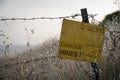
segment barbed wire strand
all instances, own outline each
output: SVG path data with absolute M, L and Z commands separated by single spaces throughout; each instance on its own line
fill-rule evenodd
M 6 18 L 0 18 L 0 21 L 8 21 L 12 20 L 10 21 L 19 20 L 25 20 L 23 21 L 30 20 L 48 20 L 61 19 L 65 19 L 70 18 L 75 19 L 73 18 L 77 17 L 82 15 L 77 13 L 69 16 L 65 16 L 53 17 L 37 17 L 25 18 L 26 17 L 20 18 L 15 17 L 17 18 L 10 18 L 4 17 Z M 99 14 L 88 14 L 89 19 L 90 18 L 93 18 Z M 97 20 L 94 21 L 97 21 L 99 23 L 101 22 Z
M 66 16 L 54 17 L 38 17 L 26 18 L 1 18 L 0 21 L 15 20 L 33 20 L 46 19 L 61 19 L 68 18 L 72 18 L 82 15 L 80 14 L 75 14 L 70 16 Z

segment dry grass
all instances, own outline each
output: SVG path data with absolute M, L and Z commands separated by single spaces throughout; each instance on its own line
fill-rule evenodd
M 27 51 L 21 54 L 16 54 L 12 56 L 2 57 L 0 61 L 0 65 L 3 65 L 0 68 L 0 75 L 1 79 L 6 80 L 39 80 L 88 80 L 88 79 L 90 80 L 90 77 L 88 76 L 92 75 L 90 73 L 90 64 L 88 63 L 83 62 L 79 61 L 71 60 L 60 59 L 56 57 L 57 54 L 58 46 L 58 40 L 53 39 L 51 40 L 46 41 L 39 47 L 35 47 L 37 48 L 31 51 Z M 84 69 L 85 69 L 87 73 L 85 73 Z M 55 57 L 51 57 L 54 56 L 55 56 Z M 82 68 L 81 66 L 82 64 Z M 7 64 L 9 65 L 6 65 Z
M 51 40 L 45 41 L 42 45 L 38 46 L 34 49 L 31 51 L 25 51 L 24 53 L 16 54 L 9 55 L 5 57 L 3 55 L 0 59 L 0 80 L 92 80 L 90 76 L 92 76 L 92 69 L 90 65 L 91 64 L 87 62 L 75 61 L 76 60 L 61 59 L 56 57 L 58 52 L 58 46 L 59 40 L 53 39 Z M 99 68 L 100 80 L 109 80 L 109 78 L 107 78 L 111 75 L 115 75 L 111 77 L 113 77 L 113 80 L 118 80 L 120 79 L 115 77 L 117 76 L 118 78 L 120 74 L 120 66 L 116 64 L 118 64 L 120 60 L 119 57 L 115 58 L 114 57 L 111 61 L 106 53 L 106 49 L 104 47 L 104 53 L 102 61 L 98 64 Z M 117 55 L 118 55 L 116 51 L 120 52 L 117 50 L 113 53 Z M 109 63 L 108 61 L 109 59 Z

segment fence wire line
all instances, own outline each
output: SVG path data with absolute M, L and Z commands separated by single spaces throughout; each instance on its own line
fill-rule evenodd
M 76 16 L 77 17 L 82 15 L 77 13 L 75 14 L 73 14 L 69 16 L 65 16 L 53 17 L 34 17 L 28 18 L 22 17 L 24 18 L 16 17 L 10 18 L 4 17 L 6 18 L 0 18 L 0 21 L 6 21 L 10 20 L 8 21 L 13 20 L 11 21 L 18 20 L 43 20 L 43 19 L 47 20 L 60 19 L 73 18 L 73 20 Z M 99 14 L 88 14 L 88 17 L 93 19 L 94 17 L 98 15 Z M 98 22 L 99 22 L 99 21 L 98 20 Z
M 0 21 L 15 20 L 34 20 L 47 19 L 59 19 L 70 18 L 74 18 L 81 15 L 82 14 L 77 14 L 79 13 L 72 15 L 68 16 L 64 16 L 54 17 L 38 17 L 26 18 L 1 18 Z

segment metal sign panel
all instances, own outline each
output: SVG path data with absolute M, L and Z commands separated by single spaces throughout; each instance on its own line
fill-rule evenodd
M 63 19 L 63 21 L 61 33 L 59 46 L 58 53 L 58 57 L 68 59 L 80 60 L 85 61 L 93 62 L 97 62 L 101 61 L 101 57 L 103 48 L 104 38 L 104 34 L 105 30 L 104 27 L 96 25 L 88 24 L 89 23 L 84 23 L 76 21 L 69 20 Z

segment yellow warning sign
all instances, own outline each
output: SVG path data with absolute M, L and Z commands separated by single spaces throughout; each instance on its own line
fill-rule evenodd
M 89 23 L 84 23 L 76 21 L 69 20 L 63 19 L 63 21 L 61 33 L 59 46 L 58 53 L 58 57 L 63 58 L 70 59 L 79 60 L 93 62 L 97 62 L 101 61 L 101 57 L 103 48 L 104 38 L 104 34 L 105 30 L 104 27 L 96 25 L 88 24 Z

